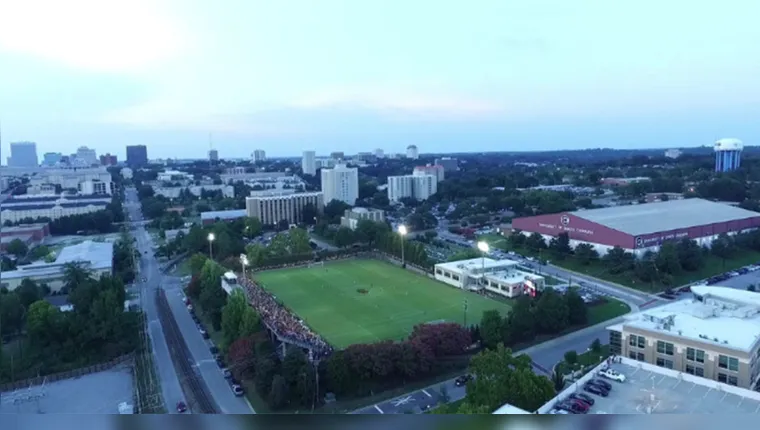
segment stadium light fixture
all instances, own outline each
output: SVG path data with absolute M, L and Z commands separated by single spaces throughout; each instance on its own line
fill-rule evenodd
M 489 245 L 487 242 L 483 241 L 479 241 L 477 244 L 477 248 L 482 252 L 484 253 L 488 253 L 490 249 Z
M 407 227 L 404 225 L 399 225 L 398 228 L 398 232 L 401 236 L 405 236 L 408 232 Z
M 209 243 L 209 256 L 213 261 L 213 249 L 212 245 L 214 240 L 215 240 L 215 236 L 213 232 L 211 233 L 209 233 L 207 238 Z

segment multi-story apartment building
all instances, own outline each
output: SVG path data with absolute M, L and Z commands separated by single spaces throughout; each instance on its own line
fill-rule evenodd
M 304 151 L 302 155 L 302 169 L 304 174 L 309 175 L 316 175 L 316 156 L 315 151 Z
M 755 388 L 760 374 L 760 293 L 722 287 L 696 286 L 691 289 L 694 296 L 693 300 L 682 300 L 627 316 L 623 322 L 609 327 L 611 349 L 613 353 L 659 366 L 745 388 Z
M 15 167 L 38 167 L 38 162 L 37 151 L 35 142 L 11 142 L 10 147 L 11 155 L 8 159 L 8 166 Z
M 100 163 L 95 150 L 91 149 L 86 146 L 78 147 L 76 154 L 75 154 L 79 164 L 87 167 L 98 164 Z
M 441 158 L 436 158 L 434 164 L 439 165 L 443 167 L 445 171 L 453 172 L 458 170 L 458 159 L 454 158 L 446 157 Z
M 219 155 L 218 150 L 212 149 L 210 151 L 209 149 L 208 155 L 209 161 L 210 161 L 214 162 L 219 160 Z
M 412 198 L 420 201 L 425 200 L 437 192 L 437 177 L 430 175 L 416 172 L 412 175 L 394 176 L 388 176 L 388 198 L 390 202 L 397 202 L 404 198 Z
M 306 193 L 286 194 L 274 193 L 267 195 L 263 193 L 257 193 L 257 195 L 246 198 L 246 212 L 248 217 L 253 217 L 258 218 L 264 225 L 274 225 L 279 223 L 284 220 L 291 224 L 297 224 L 305 221 L 303 218 L 303 207 L 309 204 L 314 206 L 318 213 L 322 211 L 324 204 L 324 197 L 322 192 L 308 192 Z
M 347 209 L 341 219 L 341 226 L 349 228 L 353 230 L 357 227 L 359 221 L 364 219 L 376 222 L 382 222 L 385 220 L 384 211 L 379 209 L 371 209 L 359 207 Z
M 419 157 L 419 153 L 418 149 L 416 145 L 409 145 L 406 149 L 406 158 L 413 159 L 418 159 Z
M 59 152 L 51 152 L 43 154 L 43 158 L 42 165 L 50 167 L 54 166 L 62 161 L 63 154 Z
M 106 155 L 101 155 L 100 158 L 100 164 L 106 166 L 113 166 L 119 163 L 116 155 L 112 155 L 109 153 L 104 154 Z
M 327 204 L 334 200 L 341 201 L 349 205 L 354 205 L 358 197 L 358 168 L 350 168 L 342 164 L 330 169 L 321 169 L 321 188 L 324 195 L 324 203 Z
M 4 223 L 8 221 L 15 223 L 28 219 L 46 218 L 53 220 L 66 216 L 85 214 L 104 210 L 111 201 L 111 197 L 107 195 L 102 196 L 60 195 L 51 196 L 31 196 L 27 197 L 17 196 L 5 200 L 2 204 L 2 212 L 0 212 L 0 222 Z
M 106 184 L 106 193 L 110 195 L 113 191 L 113 185 L 111 175 L 105 167 L 99 167 L 95 168 L 59 169 L 44 169 L 30 179 L 30 185 L 42 185 L 44 184 L 57 185 L 64 189 L 80 190 L 82 182 L 91 181 L 98 181 Z
M 126 147 L 127 161 L 127 165 L 134 168 L 143 166 L 149 163 L 148 162 L 147 147 L 144 145 L 132 145 Z
M 432 175 L 436 177 L 437 182 L 440 182 L 444 180 L 444 167 L 440 165 L 433 165 L 429 164 L 425 166 L 418 166 L 414 168 L 413 174 Z
M 251 154 L 251 158 L 254 163 L 257 162 L 262 162 L 266 160 L 266 154 L 264 150 L 262 149 L 257 149 Z

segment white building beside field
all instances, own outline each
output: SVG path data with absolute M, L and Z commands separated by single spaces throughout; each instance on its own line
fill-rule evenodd
M 519 269 L 517 262 L 510 260 L 495 260 L 488 258 L 475 258 L 466 260 L 436 264 L 434 273 L 435 279 L 458 288 L 476 291 L 483 290 L 510 298 L 525 294 L 535 294 L 535 292 L 543 290 L 545 283 L 544 277 Z

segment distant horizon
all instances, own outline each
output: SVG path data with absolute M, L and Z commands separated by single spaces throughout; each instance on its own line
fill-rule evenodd
M 81 145 L 122 157 L 128 144 L 146 144 L 150 158 L 205 157 L 210 145 L 229 158 L 245 158 L 255 149 L 263 149 L 273 157 L 292 156 L 310 148 L 320 153 L 370 151 L 378 147 L 395 154 L 414 143 L 424 152 L 563 150 L 605 147 L 618 149 L 709 147 L 717 138 L 735 136 L 749 145 L 760 142 L 760 63 L 756 59 L 760 29 L 753 20 L 760 14 L 760 2 L 730 0 L 697 8 L 685 1 L 621 3 L 548 0 L 512 4 L 497 0 L 477 0 L 469 4 L 389 0 L 381 3 L 329 0 L 291 4 L 259 0 L 228 0 L 223 6 L 206 2 L 170 0 L 135 0 L 125 3 L 72 0 L 65 3 L 30 0 L 5 4 L 0 19 L 0 65 L 5 76 L 0 83 L 0 119 L 3 129 L 3 154 L 11 141 L 35 141 L 40 152 L 72 153 Z

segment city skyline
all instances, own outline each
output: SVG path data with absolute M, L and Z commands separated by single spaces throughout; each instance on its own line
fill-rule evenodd
M 731 0 L 696 9 L 684 1 L 614 5 L 595 0 L 574 2 L 538 1 L 518 6 L 483 0 L 465 7 L 422 1 L 411 4 L 392 1 L 377 5 L 335 0 L 294 6 L 260 1 L 230 1 L 222 7 L 196 2 L 138 0 L 125 5 L 79 0 L 60 5 L 34 0 L 7 5 L 0 20 L 0 64 L 6 77 L 0 84 L 0 118 L 3 122 L 3 153 L 12 141 L 36 141 L 39 155 L 49 152 L 68 153 L 83 145 L 124 158 L 126 145 L 148 145 L 151 158 L 175 157 L 180 149 L 185 158 L 207 158 L 209 132 L 221 158 L 247 158 L 256 149 L 264 149 L 270 157 L 299 156 L 303 150 L 360 152 L 382 148 L 388 153 L 402 153 L 409 144 L 417 145 L 422 153 L 438 152 L 579 149 L 590 147 L 637 148 L 710 146 L 719 137 L 737 137 L 750 146 L 760 141 L 760 132 L 752 120 L 760 114 L 760 87 L 754 78 L 760 70 L 753 40 L 760 39 L 760 31 L 752 21 L 760 6 L 749 1 Z M 38 32 L 25 31 L 33 23 Z

